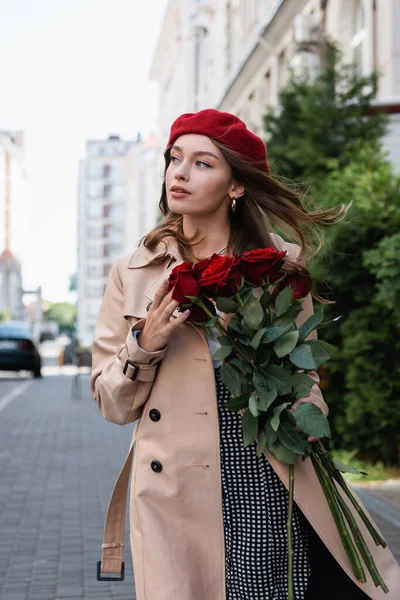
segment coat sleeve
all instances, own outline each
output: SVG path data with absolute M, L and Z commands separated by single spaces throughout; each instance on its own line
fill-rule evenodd
M 118 270 L 117 261 L 112 267 L 104 295 L 94 333 L 92 350 L 93 362 L 91 381 L 91 388 L 92 394 L 97 403 L 101 415 L 107 420 L 120 425 L 131 423 L 141 417 L 143 406 L 148 399 L 151 391 L 158 364 L 165 355 L 167 348 L 154 352 L 148 352 L 140 348 L 132 332 L 138 329 L 143 329 L 146 319 L 136 319 L 132 327 L 124 317 L 123 287 Z M 125 375 L 124 368 L 128 368 Z
M 319 387 L 320 378 L 316 371 L 309 371 L 308 374 L 315 382 L 312 388 L 309 396 L 299 399 L 293 404 L 292 409 L 295 409 L 301 402 L 310 402 L 319 407 L 324 415 L 327 416 L 329 412 L 328 406 L 324 400 L 322 393 Z M 309 294 L 304 300 L 302 305 L 303 309 L 299 314 L 296 320 L 297 327 L 300 327 L 308 318 L 314 314 L 313 304 L 311 294 Z M 281 247 L 287 250 L 289 257 L 296 260 L 300 253 L 300 245 L 284 242 L 280 236 L 276 236 Z M 317 331 L 313 331 L 305 340 L 317 339 Z

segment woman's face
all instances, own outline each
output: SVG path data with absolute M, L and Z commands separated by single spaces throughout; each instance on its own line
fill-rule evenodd
M 220 151 L 207 136 L 194 134 L 187 134 L 178 138 L 172 146 L 170 154 L 170 163 L 167 169 L 165 180 L 168 205 L 170 210 L 176 214 L 203 215 L 214 213 L 224 205 L 228 211 L 230 201 L 229 195 L 241 187 L 233 180 L 230 167 Z M 236 192 L 235 197 L 241 195 Z

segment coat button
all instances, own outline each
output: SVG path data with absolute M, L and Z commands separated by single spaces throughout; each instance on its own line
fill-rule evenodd
M 151 463 L 151 467 L 154 472 L 158 473 L 162 471 L 162 465 L 159 461 L 153 460 Z
M 161 417 L 161 413 L 156 409 L 151 409 L 149 413 L 150 419 L 155 422 L 159 421 Z

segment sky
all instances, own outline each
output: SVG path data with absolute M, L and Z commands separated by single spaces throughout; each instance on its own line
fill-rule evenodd
M 0 0 L 0 130 L 18 129 L 25 131 L 26 147 L 27 195 L 29 230 L 26 249 L 29 257 L 24 265 L 24 287 L 31 288 L 42 285 L 44 299 L 52 302 L 66 300 L 70 276 L 76 271 L 76 197 L 79 159 L 84 157 L 86 139 L 105 139 L 111 132 L 127 139 L 135 139 L 138 131 L 145 135 L 154 130 L 157 118 L 157 84 L 148 80 L 150 67 L 166 6 L 166 0 Z

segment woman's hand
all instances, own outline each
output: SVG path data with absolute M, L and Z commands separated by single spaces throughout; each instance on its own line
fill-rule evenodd
M 147 316 L 144 328 L 139 338 L 139 344 L 142 349 L 148 352 L 155 352 L 162 349 L 166 346 L 170 336 L 176 328 L 186 320 L 190 313 L 189 309 L 185 311 L 180 315 L 171 321 L 171 315 L 180 304 L 172 299 L 172 290 L 167 294 L 168 284 L 168 279 L 159 288 L 155 295 Z

